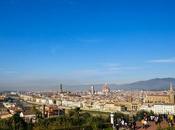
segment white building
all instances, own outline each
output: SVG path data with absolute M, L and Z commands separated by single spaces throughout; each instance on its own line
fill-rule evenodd
M 81 102 L 77 101 L 63 100 L 62 103 L 63 106 L 72 108 L 77 107 L 81 107 Z
M 154 105 L 153 110 L 154 113 L 159 114 L 170 114 L 168 113 L 172 114 L 175 114 L 175 105 Z
M 140 110 L 152 111 L 156 114 L 175 114 L 175 105 L 161 104 L 156 104 L 152 106 L 145 105 L 141 106 Z

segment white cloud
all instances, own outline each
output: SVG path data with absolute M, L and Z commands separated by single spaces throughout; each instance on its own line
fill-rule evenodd
M 122 65 L 118 63 L 104 63 L 103 66 L 108 67 L 120 67 Z
M 96 78 L 101 77 L 105 77 L 103 76 L 108 77 L 108 76 L 111 77 L 109 76 L 115 77 L 116 75 L 124 73 L 130 71 L 134 71 L 140 69 L 141 69 L 141 67 L 131 66 L 123 66 L 117 63 L 104 63 L 106 64 L 102 64 L 97 67 L 93 68 L 88 68 L 72 71 L 74 72 L 71 72 L 70 76 L 72 77 L 73 74 L 75 78 L 76 77 L 82 78 L 85 77 L 89 78 L 87 77 L 94 77 Z
M 97 69 L 84 69 L 80 70 L 77 70 L 72 72 L 72 75 L 76 75 L 75 76 L 77 75 L 80 76 L 89 76 L 98 74 L 101 72 Z
M 166 59 L 158 59 L 150 60 L 147 62 L 152 63 L 175 63 L 175 58 L 168 58 Z
M 0 73 L 4 75 L 8 75 L 17 74 L 18 72 L 14 70 L 9 70 L 4 68 L 0 68 Z
M 17 74 L 19 72 L 11 70 L 8 70 L 3 72 L 6 74 Z
M 131 70 L 136 70 L 141 69 L 141 67 L 135 66 L 125 66 L 118 63 L 108 63 L 106 64 L 105 65 L 105 66 L 107 70 L 116 71 L 125 71 L 128 70 L 126 71 Z
M 120 64 L 116 63 L 106 63 L 101 66 L 103 66 L 103 70 L 104 69 L 107 71 L 115 71 L 113 72 L 119 71 L 123 68 L 122 67 Z

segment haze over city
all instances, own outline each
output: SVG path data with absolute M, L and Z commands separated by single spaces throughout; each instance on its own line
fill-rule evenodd
M 54 87 L 60 84 L 73 85 L 114 83 L 117 84 L 129 83 L 141 80 L 146 80 L 154 78 L 160 78 L 175 77 L 175 71 L 174 67 L 175 61 L 175 56 L 174 52 L 175 48 L 175 16 L 174 1 L 166 1 L 136 0 L 132 1 L 126 0 L 121 0 L 117 1 L 113 0 L 105 1 L 107 0 L 54 0 L 50 1 L 46 0 L 41 1 L 37 0 L 24 1 L 20 0 L 5 0 L 0 2 L 0 88 L 4 89 L 29 88 L 44 88 Z

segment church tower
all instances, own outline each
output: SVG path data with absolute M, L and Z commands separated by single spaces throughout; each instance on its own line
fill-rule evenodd
M 170 88 L 169 93 L 170 99 L 170 103 L 173 104 L 175 103 L 174 94 L 173 86 L 171 82 L 170 84 Z

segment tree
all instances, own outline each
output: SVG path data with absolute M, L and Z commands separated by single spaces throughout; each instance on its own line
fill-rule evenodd
M 136 113 L 136 115 L 137 120 L 142 120 L 143 119 L 145 115 L 149 116 L 153 115 L 153 112 L 150 112 L 143 110 L 139 111 Z
M 23 119 L 23 118 L 20 117 L 19 113 L 14 114 L 12 117 L 11 117 L 9 121 L 10 121 L 12 128 L 12 130 L 25 130 L 27 127 L 27 125 Z
M 37 109 L 36 108 L 34 105 L 32 108 L 32 110 L 35 115 L 37 120 L 42 118 L 42 112 L 41 112 Z
M 76 107 L 74 110 L 77 116 L 78 122 L 78 130 L 80 130 L 80 107 Z
M 103 121 L 102 117 L 93 117 L 95 116 L 91 117 L 90 124 L 92 126 L 93 130 L 103 129 L 104 127 L 104 119 Z
M 10 130 L 10 126 L 11 126 L 9 122 L 7 121 L 9 120 L 0 120 L 0 130 L 2 129 L 3 130 L 3 129 L 6 130 Z

